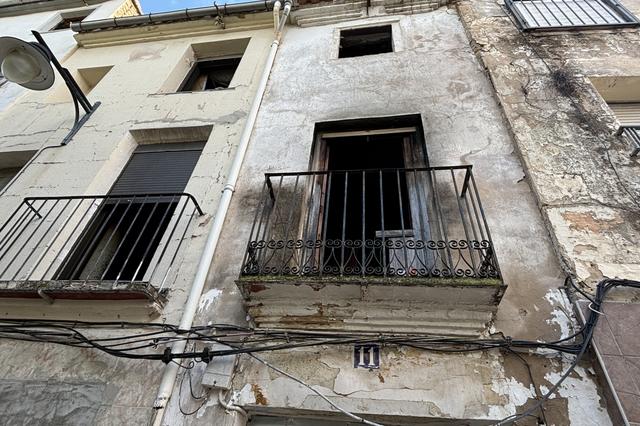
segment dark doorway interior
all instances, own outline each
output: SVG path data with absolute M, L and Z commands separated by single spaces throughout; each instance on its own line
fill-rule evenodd
M 324 203 L 327 213 L 324 223 L 327 240 L 340 240 L 344 244 L 350 241 L 360 241 L 371 249 L 372 241 L 388 234 L 390 230 L 411 230 L 411 213 L 406 178 L 403 168 L 405 167 L 404 152 L 404 141 L 407 136 L 400 134 L 343 137 L 326 139 L 327 153 L 327 169 L 331 172 L 331 183 L 326 192 Z M 371 265 L 377 267 L 381 265 Z

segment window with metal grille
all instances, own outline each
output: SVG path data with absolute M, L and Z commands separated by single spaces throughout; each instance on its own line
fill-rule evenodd
M 640 24 L 637 18 L 628 10 L 615 0 L 505 0 L 505 4 L 523 30 L 560 30 L 636 26 Z
M 184 81 L 180 87 L 179 91 L 200 91 L 221 89 L 225 89 L 229 87 L 236 70 L 242 57 L 231 57 L 229 58 L 223 58 L 204 60 L 198 60 L 194 65 Z
M 391 25 L 343 30 L 340 33 L 340 41 L 339 58 L 355 57 L 382 53 L 393 52 L 392 33 L 392 29 Z
M 136 150 L 104 200 L 97 209 L 87 227 L 58 272 L 56 280 L 92 280 L 141 281 L 180 201 L 179 194 L 185 189 L 205 143 L 168 143 L 139 146 Z

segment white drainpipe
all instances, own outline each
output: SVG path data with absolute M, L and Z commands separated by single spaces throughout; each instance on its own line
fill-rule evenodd
M 223 190 L 219 205 L 204 248 L 199 261 L 198 268 L 191 289 L 179 326 L 183 331 L 191 328 L 204 287 L 205 283 L 218 243 L 222 228 L 231 200 L 254 126 L 256 119 L 280 42 L 282 31 L 291 9 L 291 0 L 285 0 L 285 4 L 283 14 L 279 21 L 266 63 L 253 100 L 227 180 Z M 167 363 L 154 405 L 157 410 L 155 414 L 153 425 L 161 425 L 165 409 L 173 390 L 178 372 L 180 367 L 175 363 Z M 187 342 L 183 340 L 173 344 L 172 353 L 183 353 Z M 273 7 L 281 8 L 279 0 Z
M 274 31 L 277 33 L 280 26 L 280 11 L 281 5 L 280 1 L 276 1 L 273 6 L 273 11 L 274 27 Z

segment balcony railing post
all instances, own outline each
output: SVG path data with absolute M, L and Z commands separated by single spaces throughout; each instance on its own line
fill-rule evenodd
M 6 251 L 3 252 L 5 246 L 11 241 L 13 236 L 22 226 L 25 220 L 29 217 L 30 213 L 30 209 L 26 208 L 28 209 L 24 209 L 22 213 L 5 235 L 5 236 L 0 242 L 0 261 L 6 255 Z M 26 205 L 25 203 L 21 203 L 16 212 L 23 206 L 21 205 Z M 7 228 L 8 222 L 6 222 L 2 229 Z M 13 218 L 13 214 L 11 218 Z
M 154 214 L 158 206 L 158 201 L 156 201 L 150 213 L 148 213 L 142 228 L 138 233 L 134 243 L 119 271 L 116 277 L 115 281 L 119 282 L 122 275 L 130 261 L 132 253 L 134 252 L 139 243 L 141 238 L 144 233 L 151 218 Z M 133 225 L 136 221 L 140 213 L 144 208 L 144 201 L 139 208 L 135 218 L 132 222 Z M 126 234 L 122 241 L 124 242 L 127 236 Z M 131 281 L 132 283 L 135 277 L 131 277 Z M 145 196 L 145 201 L 146 201 L 148 196 Z M 117 252 L 116 253 L 113 259 L 115 259 Z
M 332 172 L 329 172 L 326 193 L 326 201 L 323 207 L 324 209 L 324 220 L 322 228 L 322 243 L 320 255 L 319 273 L 321 277 L 324 272 L 325 253 L 328 248 L 327 239 L 327 222 L 330 206 L 331 191 L 332 179 Z
M 140 261 L 132 277 L 132 281 L 137 281 L 136 278 L 144 263 L 154 242 L 156 239 L 161 228 L 161 224 L 163 224 L 167 217 L 168 213 L 172 210 L 175 196 L 171 196 L 170 200 L 165 208 L 159 223 L 160 226 L 156 227 L 150 240 L 149 241 Z M 195 211 L 195 205 L 194 207 L 194 213 Z
M 471 175 L 471 182 L 482 220 L 484 225 L 484 229 L 486 232 L 486 239 L 489 247 L 488 250 L 493 261 L 493 267 L 495 268 L 497 276 L 501 276 L 499 267 L 495 253 L 495 250 L 493 250 L 493 244 L 485 214 L 480 199 L 479 193 L 473 175 Z
M 472 268 L 474 272 L 477 271 L 475 258 L 474 257 L 473 247 L 473 242 L 470 238 L 467 223 L 462 206 L 460 201 L 460 197 L 456 196 L 455 198 L 457 203 L 461 221 L 463 226 L 466 242 L 467 240 L 467 250 L 468 250 Z M 458 187 L 457 182 L 454 171 L 451 169 L 451 176 L 456 194 L 458 194 Z M 467 174 L 471 173 L 467 169 Z
M 468 186 L 471 173 L 471 166 L 468 166 L 465 171 L 465 175 L 460 196 L 464 198 L 468 189 Z
M 85 264 L 85 262 L 89 260 L 89 257 L 93 251 L 94 247 L 100 242 L 99 237 L 111 218 L 115 212 L 120 202 L 119 198 L 114 206 L 111 206 L 111 210 L 108 214 L 107 218 L 100 224 L 98 230 L 93 234 L 93 238 L 89 244 L 84 250 L 81 258 L 73 270 L 69 278 L 69 282 L 81 271 Z M 99 219 L 99 214 L 95 213 L 91 223 L 87 228 L 88 231 L 93 227 L 93 223 Z M 105 208 L 106 203 L 107 199 L 106 198 L 99 208 Z
M 436 208 L 438 219 L 438 221 L 442 237 L 444 238 L 445 252 L 447 256 L 447 262 L 443 262 L 444 267 L 449 270 L 449 274 L 453 274 L 454 264 L 450 246 L 450 239 L 449 241 L 447 226 L 444 214 L 442 208 L 442 203 L 439 192 L 437 179 L 435 170 L 431 170 L 431 174 L 433 185 L 434 197 L 434 201 Z
M 367 240 L 366 235 L 366 179 L 366 173 L 363 169 L 362 174 L 362 210 L 361 214 L 362 234 L 361 264 L 361 273 L 364 278 L 366 271 L 366 244 Z M 373 243 L 371 249 L 375 250 Z
M 116 233 L 130 209 L 135 201 L 135 196 L 134 198 L 130 199 L 124 212 L 120 216 L 117 223 L 103 247 L 100 253 L 94 262 L 92 268 L 85 277 L 85 283 L 94 272 L 106 250 Z M 117 208 L 118 204 L 113 206 L 108 218 L 105 221 L 105 226 L 110 218 Z M 102 278 L 106 272 L 104 272 L 101 277 Z
M 43 251 L 35 265 L 31 269 L 26 277 L 26 281 L 30 281 L 33 274 L 37 269 L 40 264 L 49 252 L 49 251 L 68 224 L 71 219 L 75 214 L 79 208 L 82 203 L 82 200 L 78 200 L 75 207 L 71 213 L 67 215 L 65 221 L 58 229 L 54 235 L 46 245 L 46 250 Z M 40 280 L 44 280 L 44 273 L 43 275 Z M 44 272 L 48 272 L 49 268 Z
M 159 290 L 160 292 L 163 289 L 167 278 L 169 274 L 173 268 L 173 265 L 185 239 L 186 234 L 190 227 L 192 221 L 195 214 L 195 208 L 189 216 L 189 219 L 185 225 L 183 232 L 179 240 L 178 245 L 174 251 L 172 257 L 166 270 L 160 285 Z
M 341 247 L 340 252 L 341 250 L 340 259 L 341 257 L 340 266 L 340 276 L 344 275 L 345 269 L 345 257 L 346 231 L 347 204 L 348 202 L 348 179 L 349 173 L 348 171 L 344 173 L 344 186 L 342 220 L 342 230 Z
M 382 268 L 383 276 L 387 277 L 387 267 L 388 265 L 387 260 L 386 247 L 386 243 L 385 236 L 386 238 L 385 225 L 385 216 L 384 201 L 383 178 L 383 173 L 381 169 L 379 172 L 379 180 L 380 202 L 381 225 L 382 245 L 382 250 L 381 252 L 383 261 L 382 264 Z
M 404 213 L 402 195 L 402 188 L 400 178 L 400 170 L 398 169 L 395 174 L 396 174 L 396 178 L 398 194 L 398 200 L 400 213 L 401 233 L 402 243 L 403 247 L 402 251 L 404 258 L 404 272 L 401 274 L 409 274 L 410 264 L 409 262 L 408 249 L 406 238 L 404 218 Z
M 180 197 L 179 201 L 182 205 L 178 214 L 176 215 L 174 209 L 174 214 L 175 220 L 174 224 L 171 230 L 167 236 L 163 247 L 160 253 L 157 258 L 156 264 L 149 275 L 149 280 L 151 280 L 155 274 L 158 268 L 163 260 L 166 253 L 170 245 L 181 218 L 184 213 L 188 204 L 189 198 L 185 199 L 182 197 Z M 184 229 L 188 228 L 193 216 L 193 211 L 189 220 Z M 166 274 L 159 289 L 160 291 L 163 287 Z M 175 253 L 179 250 L 180 245 L 176 248 Z M 173 260 L 167 268 L 170 269 Z M 162 240 L 161 240 L 159 245 L 161 245 Z M 182 240 L 182 236 L 180 242 L 180 244 Z
M 306 211 L 302 233 L 301 237 L 303 241 L 303 251 L 301 257 L 301 265 L 299 273 L 301 275 L 305 273 L 305 270 L 312 271 L 313 267 L 314 256 L 316 249 L 317 234 L 310 238 L 309 233 L 311 232 L 309 228 L 313 224 L 311 223 L 313 215 L 310 211 Z M 314 196 L 316 185 L 316 174 L 308 174 L 306 187 L 311 187 L 307 191 L 309 195 L 304 205 L 310 205 L 315 202 Z M 310 256 L 307 252 L 308 245 L 310 245 Z M 311 263 L 308 269 L 307 267 L 307 263 Z
M 2 277 L 12 264 L 17 257 L 19 253 L 21 253 L 24 248 L 35 234 L 46 221 L 49 215 L 53 210 L 58 203 L 58 200 L 56 200 L 52 209 L 48 210 L 44 217 L 38 215 L 40 219 L 39 223 L 35 227 L 29 236 L 25 240 L 21 247 L 18 250 L 11 260 L 6 266 L 0 273 L 0 277 Z M 6 250 L 5 254 L 9 252 L 17 240 L 16 238 L 9 246 Z M 46 204 L 46 200 L 40 207 L 41 208 Z M 33 250 L 28 256 L 29 257 L 33 254 Z
M 262 221 L 260 221 L 256 229 L 256 225 L 258 221 L 258 216 L 262 216 L 265 197 L 263 197 L 268 187 L 268 183 L 269 177 L 267 176 L 264 181 L 258 205 L 255 213 L 250 232 L 250 238 L 243 258 L 242 269 L 254 267 L 258 267 L 254 256 L 255 250 L 252 246 L 252 242 L 259 241 L 259 234 Z
M 66 247 L 72 240 L 77 237 L 76 232 L 80 225 L 91 211 L 94 205 L 96 205 L 96 211 L 99 207 L 99 204 L 97 204 L 97 197 L 91 198 L 91 202 L 80 219 L 76 224 L 73 229 L 69 234 L 64 243 L 62 247 Z M 65 260 L 64 260 L 59 269 L 59 271 L 63 271 L 67 266 L 71 260 L 71 256 L 66 256 Z M 46 270 L 43 275 L 45 278 L 49 272 L 55 263 L 56 262 L 52 262 Z M 95 220 L 95 215 L 91 218 Z M 81 200 L 80 204 L 85 200 Z M 91 222 L 91 219 L 88 221 Z
M 72 201 L 68 199 L 66 203 L 58 213 L 58 215 L 51 222 L 49 226 L 34 245 L 32 250 L 22 263 L 18 268 L 12 279 L 15 280 L 18 276 L 22 269 L 31 257 L 37 250 L 42 241 L 43 241 L 65 209 L 69 204 Z M 56 201 L 45 217 L 54 210 L 58 203 L 58 201 Z M 46 222 L 43 218 L 41 223 Z M 0 276 L 2 276 L 1 272 Z

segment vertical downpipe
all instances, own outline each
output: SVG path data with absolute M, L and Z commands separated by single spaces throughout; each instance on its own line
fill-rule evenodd
M 291 9 L 291 0 L 285 0 L 283 15 L 279 20 L 273 41 L 251 106 L 229 174 L 227 181 L 224 187 L 218 208 L 215 214 L 213 223 L 199 261 L 198 267 L 179 326 L 181 330 L 189 330 L 192 325 L 205 284 L 207 275 L 215 253 L 224 222 L 247 149 L 261 103 L 280 42 L 281 35 Z M 173 362 L 166 365 L 154 405 L 156 410 L 153 422 L 153 426 L 158 426 L 162 424 L 166 406 L 171 396 L 180 367 L 178 363 Z M 187 342 L 183 340 L 173 344 L 172 353 L 183 353 Z M 279 0 L 273 7 L 280 9 Z

